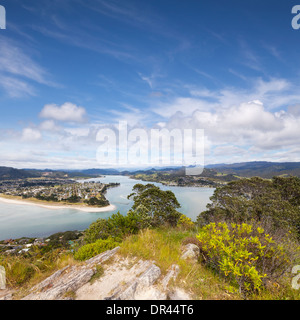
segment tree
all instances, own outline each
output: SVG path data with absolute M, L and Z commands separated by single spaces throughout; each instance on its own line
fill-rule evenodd
M 142 185 L 144 184 L 136 184 L 133 188 L 133 193 L 128 196 L 128 199 L 133 199 L 134 203 L 132 207 L 132 211 L 142 213 L 150 218 L 151 224 L 153 226 L 158 226 L 166 223 L 172 226 L 176 226 L 179 219 L 181 215 L 176 209 L 180 208 L 180 205 L 175 196 L 173 192 L 169 191 L 163 191 L 158 187 L 152 184 Z
M 249 222 L 253 220 L 260 222 L 272 228 L 282 228 L 286 230 L 293 231 L 299 228 L 300 214 L 298 201 L 300 201 L 297 197 L 300 192 L 300 184 L 298 180 L 285 180 L 285 178 L 275 178 L 272 180 L 267 180 L 257 177 L 249 179 L 243 179 L 229 183 L 225 186 L 217 188 L 211 198 L 212 202 L 207 207 L 208 210 L 200 214 L 197 220 L 200 225 L 205 225 L 211 222 L 217 222 L 222 221 L 238 223 Z

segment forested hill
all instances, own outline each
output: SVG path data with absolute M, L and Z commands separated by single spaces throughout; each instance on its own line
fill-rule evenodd
M 209 165 L 205 168 L 217 170 L 215 171 L 225 174 L 231 174 L 243 177 L 251 177 L 258 176 L 264 178 L 271 178 L 275 176 L 295 176 L 300 177 L 300 162 L 285 162 L 281 163 L 273 162 L 244 162 L 246 163 L 225 164 Z
M 37 172 L 26 170 L 22 170 L 9 167 L 0 167 L 0 180 L 11 180 L 29 178 L 38 177 L 41 175 Z
M 91 178 L 96 176 L 98 175 L 79 171 L 75 171 L 69 172 L 52 170 L 48 169 L 44 170 L 28 169 L 18 169 L 10 167 L 6 167 L 2 166 L 0 168 L 0 181 L 3 180 L 13 180 L 33 178 L 41 178 L 39 177 L 49 178 L 60 179 L 82 177 Z

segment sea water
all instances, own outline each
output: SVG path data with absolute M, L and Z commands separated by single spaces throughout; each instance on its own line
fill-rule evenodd
M 126 214 L 133 204 L 133 200 L 128 200 L 127 197 L 132 191 L 133 186 L 138 183 L 147 184 L 147 182 L 131 179 L 126 176 L 106 176 L 100 178 L 85 180 L 86 181 L 100 181 L 104 183 L 114 182 L 118 182 L 122 185 L 107 190 L 106 198 L 117 208 L 113 211 L 105 212 L 84 212 L 79 210 L 66 208 L 67 209 L 51 209 L 35 206 L 0 203 L 0 240 L 11 238 L 30 237 L 46 237 L 54 233 L 72 230 L 83 230 L 89 227 L 90 224 L 100 218 L 107 218 L 118 211 L 122 214 Z M 171 190 L 175 195 L 181 205 L 178 211 L 182 212 L 195 221 L 198 215 L 206 209 L 206 205 L 210 202 L 210 198 L 214 192 L 214 188 L 186 187 L 181 187 L 165 186 L 159 183 L 153 183 L 163 190 Z

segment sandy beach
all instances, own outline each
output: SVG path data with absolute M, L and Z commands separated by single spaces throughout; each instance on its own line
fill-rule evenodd
M 35 202 L 21 200 L 15 199 L 11 199 L 5 198 L 0 196 L 0 202 L 10 204 L 21 205 L 25 205 L 36 206 L 48 209 L 52 209 L 56 210 L 63 209 L 72 209 L 79 210 L 85 212 L 107 212 L 115 210 L 116 208 L 115 206 L 111 204 L 111 205 L 104 207 L 93 207 L 74 205 L 68 205 L 50 204 L 48 205 Z

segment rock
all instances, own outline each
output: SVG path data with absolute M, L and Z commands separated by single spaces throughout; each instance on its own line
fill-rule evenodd
M 190 259 L 197 260 L 200 254 L 200 251 L 198 246 L 194 244 L 190 243 L 186 245 L 185 245 L 183 249 L 183 253 L 181 257 L 181 259 L 185 259 L 183 260 Z
M 120 247 L 116 247 L 115 249 L 109 250 L 90 259 L 86 261 L 85 260 L 85 264 L 89 267 L 94 267 L 94 266 L 103 262 L 107 260 L 116 254 Z
M 162 291 L 157 287 L 159 286 L 150 286 L 149 288 L 139 292 L 135 294 L 135 300 L 167 300 L 167 296 L 166 292 Z
M 173 264 L 167 274 L 162 281 L 162 285 L 164 289 L 165 290 L 166 290 L 170 280 L 172 279 L 176 279 L 176 278 L 178 274 L 180 269 L 178 265 L 174 264 L 174 266 Z
M 175 264 L 171 266 L 166 275 L 161 280 L 161 269 L 152 261 L 145 261 L 130 257 L 123 257 L 116 254 L 120 247 L 107 251 L 87 261 L 80 265 L 68 266 L 56 272 L 46 279 L 31 289 L 29 294 L 21 300 L 167 300 L 168 298 L 179 300 L 190 300 L 190 296 L 184 291 L 178 288 L 173 289 L 170 293 L 168 287 L 171 280 L 176 278 L 179 272 L 179 266 Z M 111 258 L 115 258 L 108 264 L 103 265 L 103 274 L 91 284 L 90 278 L 96 273 L 96 266 Z M 192 245 L 188 245 L 184 253 L 187 257 L 196 256 L 195 249 Z M 189 255 L 192 251 L 195 255 Z M 5 299 L 13 298 L 8 296 Z
M 114 255 L 118 251 L 119 247 L 105 252 L 89 260 L 82 266 L 68 266 L 58 271 L 46 279 L 36 286 L 31 289 L 31 293 L 21 300 L 60 300 L 68 298 L 65 295 L 68 293 L 74 293 L 81 287 L 90 281 L 95 272 L 95 266 L 100 263 L 108 259 Z
M 148 287 L 152 285 L 160 276 L 161 275 L 161 271 L 159 267 L 158 267 L 154 264 L 152 264 L 138 279 L 138 287 L 137 289 L 143 290 L 144 287 Z
M 34 292 L 30 294 L 21 300 L 56 300 L 65 299 L 64 295 L 69 292 L 73 292 L 89 281 L 95 272 L 93 269 L 88 269 L 84 267 L 71 267 L 63 269 L 65 270 L 59 275 L 55 275 L 53 282 L 49 282 L 49 278 L 44 284 L 39 285 L 38 291 Z
M 173 291 L 169 292 L 168 296 L 170 300 L 192 300 L 189 294 L 184 291 L 184 290 L 179 288 L 175 288 Z
M 153 263 L 145 272 L 126 286 L 125 291 L 120 288 L 111 296 L 104 299 L 109 300 L 137 300 L 139 299 L 152 300 L 144 293 L 149 290 L 150 286 L 154 284 L 156 280 L 160 277 L 161 273 L 160 268 Z M 151 292 L 152 294 L 155 292 Z M 157 292 L 155 295 L 157 296 Z
M 0 301 L 8 300 L 12 300 L 13 295 L 11 294 L 13 293 L 6 289 L 4 290 L 0 290 Z
M 12 294 L 9 294 L 5 296 L 0 298 L 0 301 L 5 301 L 12 300 Z
M 88 283 L 76 291 L 76 299 L 81 300 L 119 300 L 121 292 L 125 295 L 124 291 L 128 289 L 126 295 L 129 297 L 123 299 L 133 299 L 136 287 L 132 286 L 136 281 L 140 275 L 144 273 L 153 263 L 149 261 L 138 260 L 132 257 L 125 257 L 116 256 L 113 262 L 104 266 L 104 272 L 102 276 L 92 284 Z M 132 293 L 129 292 L 133 289 Z

